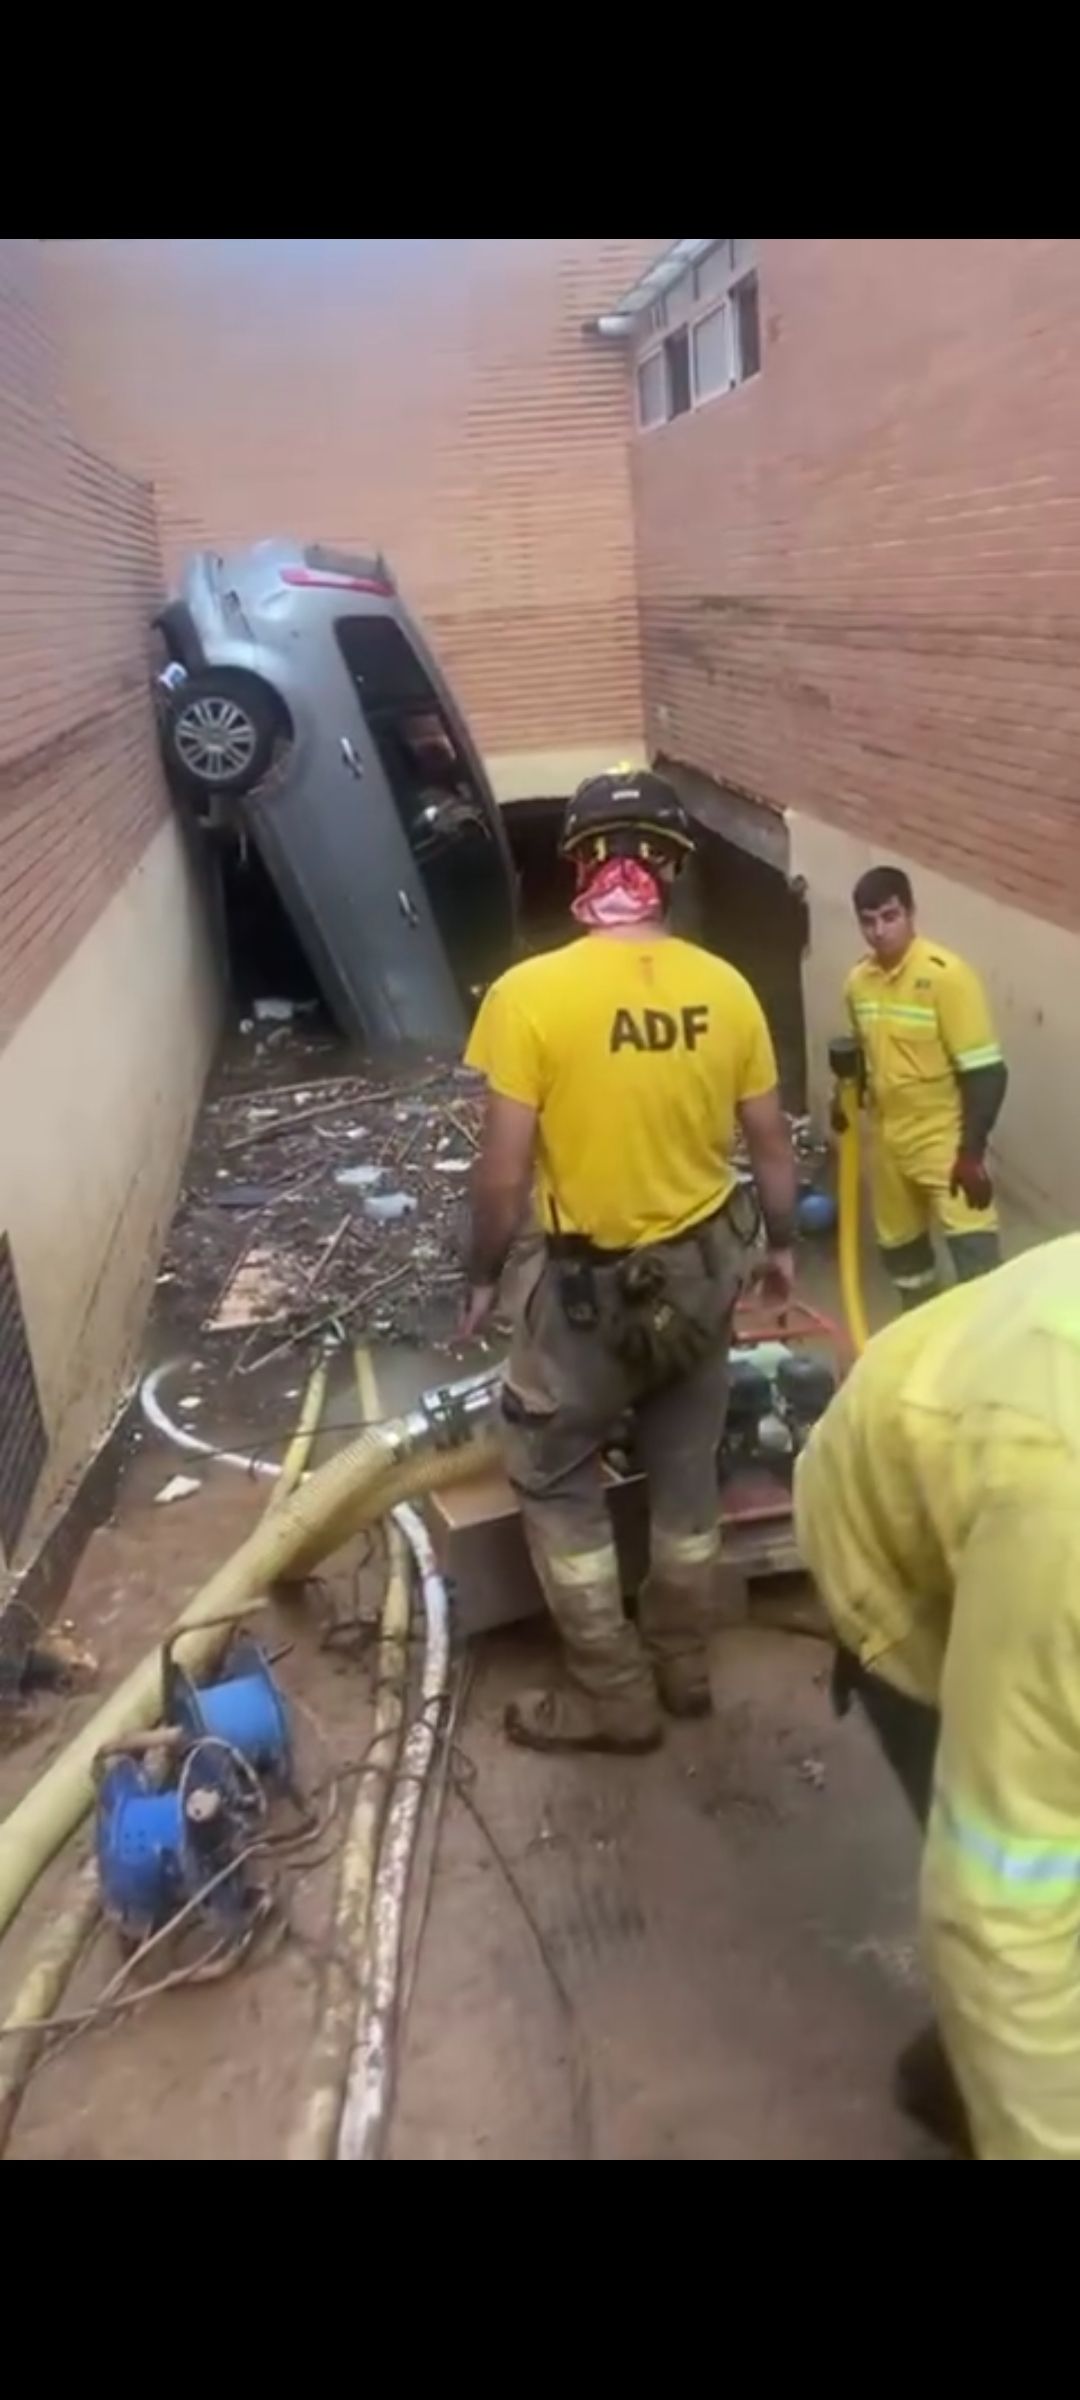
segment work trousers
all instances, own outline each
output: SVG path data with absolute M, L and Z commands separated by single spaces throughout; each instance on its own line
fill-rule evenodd
M 633 1416 L 638 1459 L 647 1479 L 650 1509 L 650 1572 L 639 1603 L 639 1624 L 647 1646 L 672 1655 L 702 1642 L 719 1556 L 717 1453 L 724 1426 L 731 1324 L 745 1253 L 723 1218 L 662 1249 L 670 1296 L 710 1336 L 707 1354 L 689 1373 L 651 1391 L 616 1352 L 621 1310 L 615 1265 L 593 1267 L 597 1323 L 583 1328 L 569 1322 L 562 1302 L 558 1263 L 544 1254 L 524 1286 L 504 1387 L 502 1436 L 508 1476 L 519 1499 L 532 1559 L 580 1680 L 600 1690 L 640 1673 L 640 1655 L 627 1640 L 617 1559 L 601 1467 L 601 1453 L 629 1412 Z
M 931 1230 L 935 1225 L 944 1238 L 958 1282 L 969 1281 L 994 1270 L 1002 1261 L 996 1209 L 975 1210 L 962 1193 L 950 1194 L 949 1181 L 955 1150 L 953 1134 L 947 1127 L 939 1141 L 905 1149 L 890 1141 L 880 1124 L 874 1126 L 871 1147 L 871 1196 L 875 1228 L 882 1259 L 906 1311 L 934 1296 L 939 1287 Z

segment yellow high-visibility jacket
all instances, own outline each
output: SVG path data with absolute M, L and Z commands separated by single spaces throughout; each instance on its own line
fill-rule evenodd
M 895 1687 L 941 1708 L 941 1737 L 920 1889 L 924 1947 L 939 2020 L 982 2159 L 1080 2159 L 1080 1234 L 1037 1248 L 984 1280 L 959 1287 L 875 1337 L 814 1433 L 797 1469 L 796 1525 L 802 1553 L 821 1590 L 840 1641 Z
M 868 955 L 851 970 L 845 988 L 846 1005 L 865 1060 L 871 1118 L 878 1133 L 901 1166 L 947 1174 L 960 1143 L 962 1121 L 958 1076 L 1003 1061 L 981 978 L 962 958 L 923 937 L 916 936 L 900 963 L 887 969 Z

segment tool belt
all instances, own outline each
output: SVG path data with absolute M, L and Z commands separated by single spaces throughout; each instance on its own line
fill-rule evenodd
M 604 1312 L 604 1336 L 615 1353 L 643 1385 L 655 1389 L 692 1371 L 715 1348 L 716 1328 L 688 1312 L 673 1289 L 666 1254 L 690 1241 L 697 1242 L 706 1274 L 713 1279 L 716 1269 L 707 1231 L 727 1213 L 728 1202 L 697 1225 L 665 1241 L 641 1247 L 605 1250 L 581 1235 L 558 1232 L 547 1237 L 546 1250 L 556 1270 L 561 1306 L 569 1324 L 579 1330 L 596 1329 L 602 1322 L 596 1279 L 597 1270 L 613 1269 L 614 1309 Z

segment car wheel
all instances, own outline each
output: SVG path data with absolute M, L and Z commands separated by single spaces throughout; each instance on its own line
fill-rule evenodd
M 165 726 L 165 742 L 169 759 L 186 780 L 206 792 L 240 794 L 253 788 L 267 771 L 282 724 L 282 715 L 273 694 L 255 679 L 209 670 L 184 680 L 174 693 Z

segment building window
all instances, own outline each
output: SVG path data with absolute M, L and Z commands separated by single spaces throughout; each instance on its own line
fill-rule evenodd
M 693 270 L 693 293 L 695 302 L 707 303 L 725 295 L 730 281 L 732 268 L 732 243 L 726 240 L 716 242 L 698 261 Z
M 682 415 L 759 374 L 761 366 L 759 295 L 754 241 L 725 239 L 714 243 L 666 296 L 673 316 L 685 310 L 687 321 L 638 361 L 638 423 L 644 431 Z M 656 303 L 649 313 L 655 328 Z
M 761 359 L 758 283 L 756 274 L 751 274 L 734 286 L 732 295 L 735 312 L 737 368 L 736 380 L 747 381 L 760 371 Z
M 729 303 L 725 300 L 696 321 L 693 328 L 693 381 L 695 398 L 700 401 L 720 391 L 729 389 L 733 380 L 731 345 L 731 315 Z
M 664 422 L 667 414 L 665 377 L 663 353 L 659 350 L 640 362 L 637 369 L 638 409 L 639 423 L 644 430 Z
M 664 343 L 663 354 L 666 371 L 667 417 L 671 419 L 688 412 L 692 404 L 692 394 L 689 333 L 684 327 L 668 336 Z

